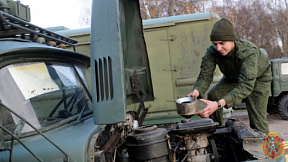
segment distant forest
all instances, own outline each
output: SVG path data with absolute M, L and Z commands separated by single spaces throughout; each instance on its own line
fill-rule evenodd
M 287 0 L 139 0 L 140 3 L 142 19 L 152 19 L 156 18 L 180 15 L 204 12 L 213 12 L 217 14 L 221 17 L 229 19 L 233 23 L 237 37 L 237 38 L 249 40 L 254 43 L 259 47 L 264 48 L 267 52 L 270 59 L 288 56 L 288 15 Z
M 237 38 L 249 40 L 257 45 L 257 46 L 266 50 L 270 59 L 284 57 L 288 57 L 288 4 L 287 0 L 139 0 L 141 10 L 142 19 L 152 19 L 156 18 L 180 15 L 207 12 L 213 12 L 217 14 L 221 17 L 229 19 L 233 23 L 237 37 Z M 84 26 L 90 26 L 91 4 L 91 0 L 79 0 L 88 5 L 83 10 L 81 22 Z

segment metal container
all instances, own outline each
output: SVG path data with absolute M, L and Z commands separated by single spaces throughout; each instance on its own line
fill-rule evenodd
M 182 116 L 186 118 L 190 118 L 191 117 L 195 114 L 197 113 L 198 109 L 197 103 L 197 99 L 195 98 L 187 97 L 183 97 L 185 98 L 180 98 L 177 100 L 176 101 L 177 113 Z
M 158 128 L 154 125 L 155 126 L 145 126 L 137 128 L 134 132 L 128 135 L 126 141 L 126 145 L 128 149 L 129 158 L 133 161 L 148 161 L 152 159 L 154 160 L 158 159 L 158 161 L 168 161 L 168 144 L 167 140 L 168 131 L 164 128 Z

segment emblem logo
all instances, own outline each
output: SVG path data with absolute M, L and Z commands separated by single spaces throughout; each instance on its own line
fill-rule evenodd
M 283 139 L 277 135 L 279 133 L 271 132 L 267 134 L 269 135 L 263 139 L 262 150 L 265 155 L 269 158 L 271 159 L 275 159 L 279 157 L 283 154 L 284 150 Z

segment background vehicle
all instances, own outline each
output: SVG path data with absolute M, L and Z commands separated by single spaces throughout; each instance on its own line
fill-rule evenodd
M 148 59 L 139 9 L 139 2 L 134 0 L 98 0 L 93 2 L 93 17 L 91 38 L 91 58 L 72 51 L 59 48 L 67 44 L 73 46 L 77 44 L 75 40 L 41 28 L 19 18 L 0 12 L 2 39 L 0 39 L 0 97 L 1 101 L 0 106 L 0 161 L 123 161 L 246 161 L 266 158 L 261 149 L 262 137 L 241 122 L 233 119 L 227 121 L 225 127 L 218 128 L 216 123 L 209 119 L 192 121 L 186 115 L 180 123 L 171 122 L 159 125 L 149 125 L 137 128 L 136 119 L 140 125 L 145 118 L 146 110 L 146 100 L 151 101 L 155 100 L 156 88 L 152 87 L 153 76 Z M 10 5 L 24 7 L 16 10 L 29 10 L 27 6 L 23 5 L 18 1 L 10 1 L 5 7 Z M 126 113 L 127 106 L 138 104 L 137 112 L 131 111 Z
M 271 60 L 272 70 L 273 79 L 271 87 L 271 94 L 269 100 L 269 105 L 270 107 L 274 107 L 277 106 L 277 109 L 279 114 L 283 119 L 288 120 L 288 75 L 287 71 L 288 67 L 288 58 L 286 57 L 282 58 L 276 59 Z

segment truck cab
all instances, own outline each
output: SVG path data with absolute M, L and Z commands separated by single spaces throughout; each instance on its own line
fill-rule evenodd
M 1 74 L 0 85 L 1 89 L 0 94 L 0 161 L 87 161 L 94 158 L 93 154 L 95 141 L 94 136 L 98 134 L 102 126 L 94 124 L 92 106 L 90 64 L 90 58 L 81 54 L 68 50 L 64 49 L 66 45 L 76 46 L 78 41 L 52 32 L 30 23 L 30 10 L 28 6 L 22 4 L 18 1 L 1 1 L 1 3 L 9 12 L 0 11 L 0 76 Z M 21 16 L 16 15 L 22 12 Z M 15 14 L 12 13 L 14 8 Z

